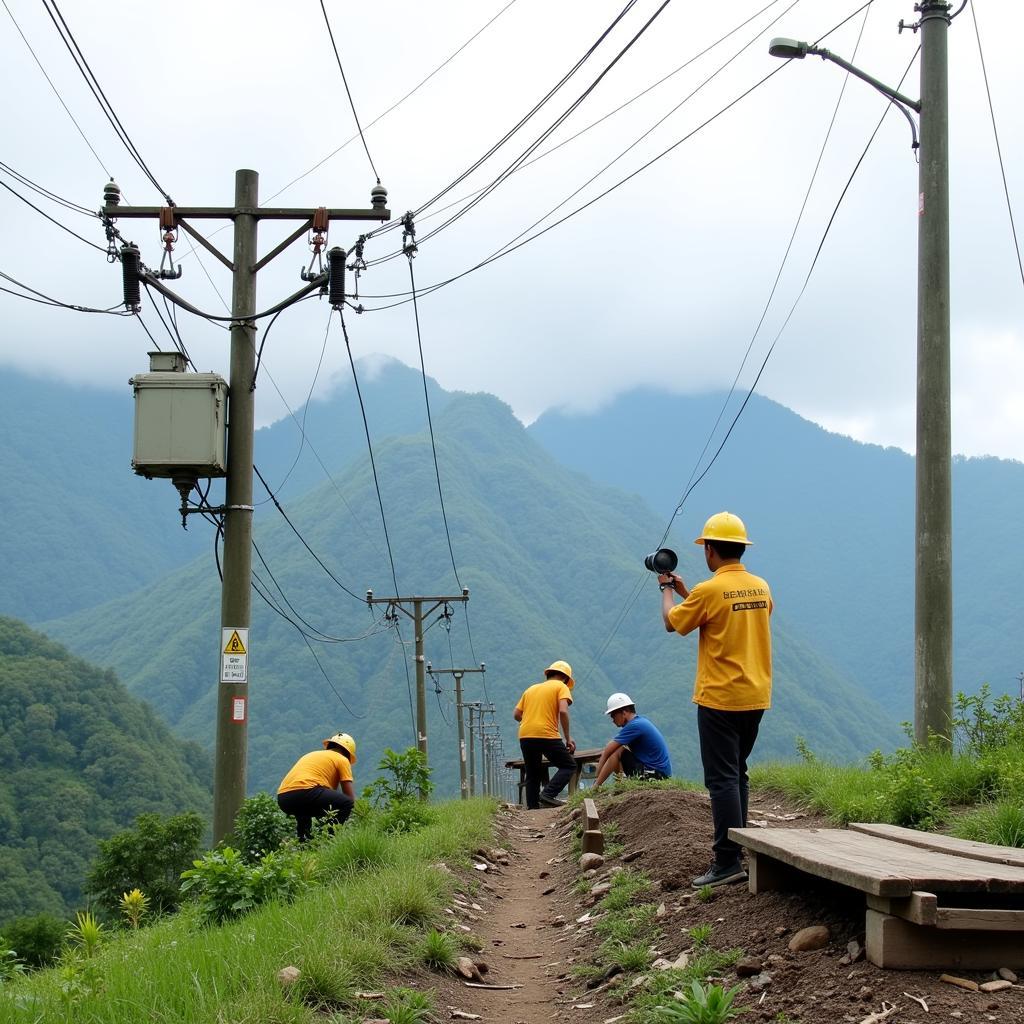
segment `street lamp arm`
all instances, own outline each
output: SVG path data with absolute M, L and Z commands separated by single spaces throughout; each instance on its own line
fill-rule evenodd
M 888 98 L 904 115 L 907 119 L 912 131 L 912 149 L 916 152 L 919 147 L 917 126 L 910 111 L 920 114 L 922 107 L 920 101 L 913 100 L 868 74 L 825 48 L 820 48 L 805 42 L 787 38 L 778 37 L 771 40 L 769 47 L 770 55 L 785 59 L 803 59 L 809 54 L 820 56 L 824 60 L 831 61 L 849 73 L 870 85 Z
M 836 64 L 851 74 L 872 86 L 898 104 L 911 109 L 920 115 L 921 109 L 921 103 L 912 99 L 893 89 L 825 48 L 818 48 L 808 46 L 806 53 L 820 56 L 824 60 L 828 60 Z

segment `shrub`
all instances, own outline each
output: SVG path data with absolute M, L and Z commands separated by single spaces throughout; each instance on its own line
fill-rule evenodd
M 149 898 L 140 890 L 136 888 L 122 895 L 119 906 L 122 913 L 133 930 L 137 930 L 141 920 L 149 910 Z
M 433 788 L 425 754 L 411 746 L 402 754 L 387 747 L 378 765 L 378 771 L 389 773 L 390 777 L 380 777 L 364 790 L 363 796 L 369 799 L 374 807 L 390 807 L 396 804 L 429 794 Z
M 376 829 L 364 823 L 339 830 L 332 840 L 323 844 L 317 852 L 324 875 L 334 877 L 382 866 L 391 862 L 394 856 L 393 842 Z
M 1024 807 L 1015 802 L 1002 802 L 977 809 L 960 820 L 954 828 L 954 834 L 961 838 L 1004 846 L 1024 848 Z
M 231 845 L 240 852 L 244 860 L 251 865 L 257 863 L 265 853 L 276 851 L 289 839 L 295 835 L 292 821 L 280 810 L 274 797 L 267 793 L 258 793 L 243 802 L 237 814 L 233 831 Z
M 1 983 L 25 971 L 25 966 L 15 950 L 8 948 L 9 943 L 4 937 L 0 935 L 0 983 Z
M 65 920 L 49 914 L 38 915 L 18 918 L 11 921 L 5 926 L 4 933 L 8 943 L 27 966 L 34 968 L 47 966 L 57 959 L 69 925 Z
M 230 846 L 207 853 L 204 857 L 193 862 L 195 867 L 182 873 L 182 892 L 192 891 L 196 893 L 200 920 L 206 924 L 218 924 L 243 914 L 257 906 L 273 900 L 291 900 L 308 885 L 302 854 L 297 851 L 282 851 L 266 854 L 258 864 L 251 866 L 246 864 L 239 853 Z
M 202 818 L 193 811 L 176 815 L 142 814 L 136 820 L 135 826 L 99 843 L 97 856 L 86 878 L 86 891 L 94 897 L 99 906 L 114 916 L 118 913 L 122 893 L 137 888 L 148 894 L 154 912 L 161 913 L 176 910 L 180 900 L 180 876 L 198 854 L 204 827 Z
M 1004 694 L 992 700 L 990 687 L 988 683 L 982 685 L 976 695 L 969 696 L 961 692 L 957 693 L 954 705 L 953 732 L 956 745 L 967 754 L 975 756 L 1003 748 L 1013 743 L 1019 744 L 1024 742 L 1024 701 Z

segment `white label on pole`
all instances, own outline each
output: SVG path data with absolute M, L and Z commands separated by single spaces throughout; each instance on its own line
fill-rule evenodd
M 225 683 L 247 682 L 248 634 L 248 628 L 238 627 L 223 627 L 222 631 L 221 650 L 221 667 L 220 682 Z
M 246 698 L 242 697 L 232 699 L 232 712 L 231 721 L 235 723 L 244 723 L 246 719 Z

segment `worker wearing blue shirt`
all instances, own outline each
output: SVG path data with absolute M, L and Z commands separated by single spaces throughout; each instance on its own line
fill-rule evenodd
M 608 700 L 606 712 L 619 731 L 613 739 L 605 746 L 598 764 L 595 785 L 599 786 L 613 773 L 623 772 L 626 776 L 656 779 L 665 779 L 671 776 L 671 762 L 666 743 L 660 732 L 647 718 L 637 715 L 634 703 L 628 695 L 620 692 L 611 695 Z

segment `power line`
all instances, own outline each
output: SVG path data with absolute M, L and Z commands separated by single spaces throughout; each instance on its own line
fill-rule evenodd
M 347 80 L 325 6 L 324 0 L 319 0 L 325 23 L 337 64 L 344 86 L 361 141 L 369 163 L 378 184 L 380 184 L 380 178 L 369 150 Z
M 106 96 L 62 14 L 55 0 L 43 0 L 43 4 L 75 64 L 100 107 L 118 137 L 147 178 L 162 195 L 170 206 L 174 205 L 173 201 L 151 172 L 124 127 Z
M 25 295 L 6 288 L 0 289 L 14 296 L 41 304 L 57 307 L 79 312 L 105 314 L 117 316 L 130 316 L 129 312 L 121 308 L 121 304 L 104 309 L 64 302 L 35 289 L 25 284 L 4 272 L 0 271 L 0 278 L 31 294 Z
M 980 61 L 984 80 L 985 88 L 1004 192 L 1018 266 L 1024 284 L 1024 263 L 1022 259 L 1009 192 L 992 98 L 980 36 L 980 32 L 976 15 L 975 4 L 971 3 L 971 12 L 975 30 Z
M 396 594 L 400 593 L 383 503 L 366 413 L 351 346 L 344 319 L 343 310 L 339 308 L 338 312 L 343 334 L 363 423 L 374 484 L 376 491 L 391 572 Z
M 61 205 L 72 211 L 98 220 L 98 215 L 93 211 L 81 205 L 68 200 L 45 188 L 4 162 L 0 161 L 0 169 L 41 196 Z
M 19 34 L 53 92 L 89 149 L 109 179 L 114 178 L 101 159 L 61 96 L 23 32 L 5 0 L 0 0 Z
M 48 221 L 89 246 L 105 254 L 107 249 L 87 239 L 45 212 L 5 182 L 0 181 L 0 187 L 5 189 Z
M 468 168 L 461 173 L 432 198 L 419 206 L 414 212 L 417 217 L 443 197 L 483 164 L 519 131 L 558 91 L 587 61 L 612 31 L 633 7 L 638 0 L 629 0 L 612 22 L 560 80 L 508 131 Z M 395 229 L 399 224 L 393 223 L 367 233 L 366 238 L 374 237 Z
M 393 111 L 403 102 L 414 94 L 445 67 L 502 15 L 518 1 L 510 0 L 490 19 L 417 84 L 383 112 L 367 124 L 366 129 L 368 130 Z M 292 180 L 268 198 L 265 202 L 271 201 L 317 169 L 361 135 L 357 134 L 351 137 L 309 169 Z
M 678 148 L 769 81 L 785 67 L 784 62 L 761 78 L 700 124 L 612 185 L 551 224 L 509 247 L 502 247 L 481 261 L 459 273 L 420 290 L 420 296 L 428 295 L 461 279 L 514 252 L 565 223 L 612 193 L 645 171 Z M 869 0 L 816 40 L 822 41 L 868 7 L 874 0 Z M 406 303 L 412 299 L 403 298 L 393 303 L 376 307 L 365 307 L 367 312 L 383 311 Z

